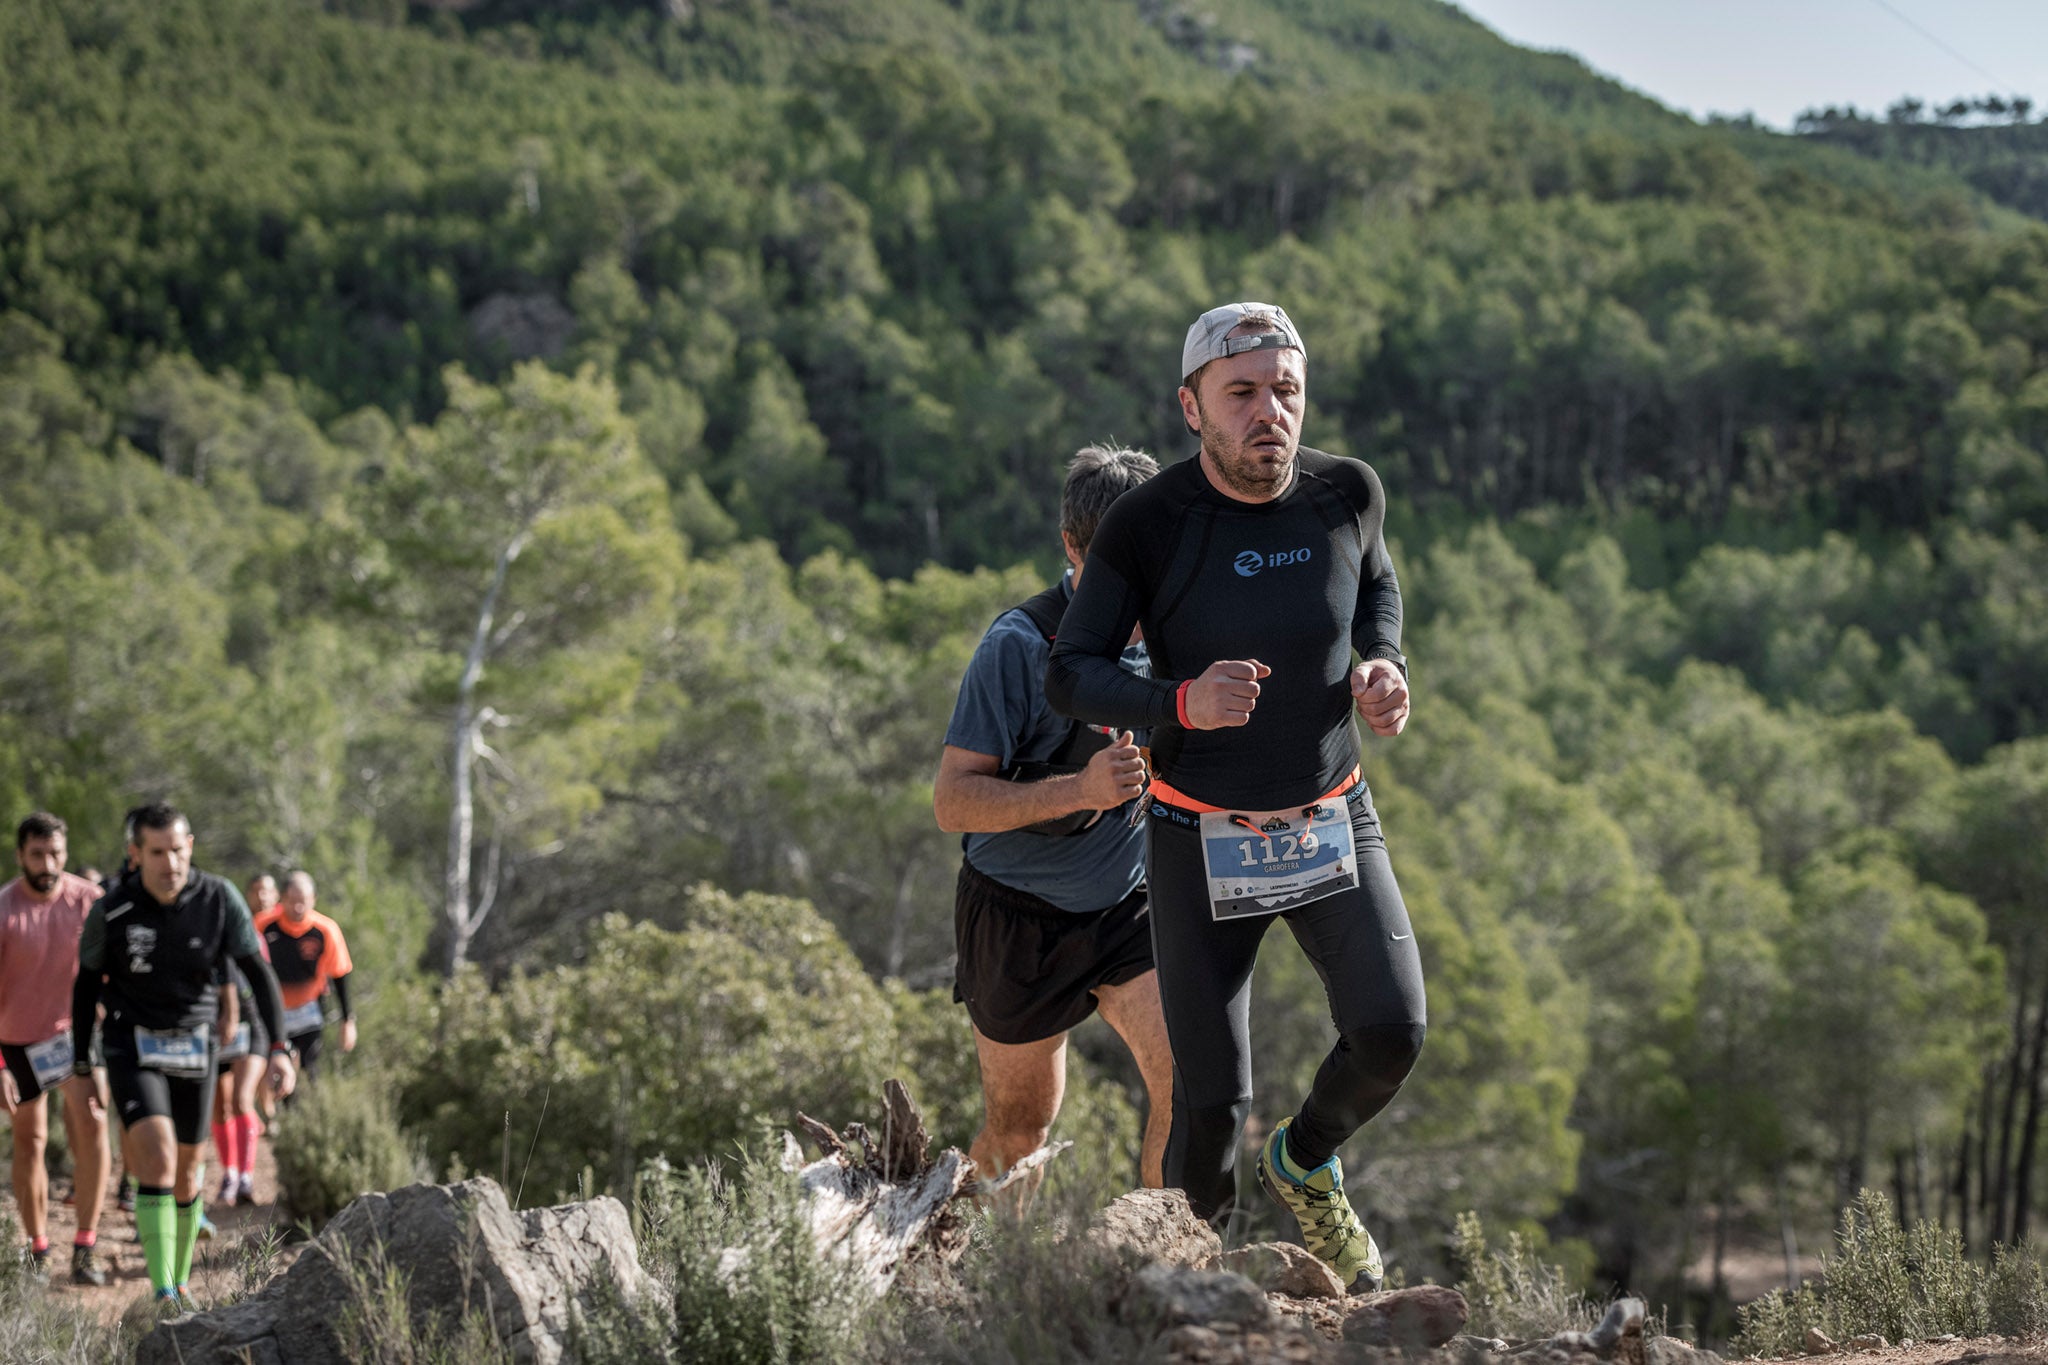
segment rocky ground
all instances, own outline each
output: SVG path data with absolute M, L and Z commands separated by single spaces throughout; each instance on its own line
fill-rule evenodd
M 1851 1343 L 1837 1344 L 1817 1358 L 1831 1362 L 1839 1357 L 1844 1365 L 2002 1365 L 2006 1362 L 2048 1362 L 2048 1335 L 2023 1338 L 1989 1337 L 1930 1340 L 1922 1342 L 1883 1343 L 1882 1338 L 1860 1345 Z

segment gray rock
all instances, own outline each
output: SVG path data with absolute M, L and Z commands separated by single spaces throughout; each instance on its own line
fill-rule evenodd
M 366 1290 L 396 1270 L 404 1278 L 404 1312 L 415 1334 L 437 1328 L 452 1334 L 468 1314 L 487 1315 L 496 1338 L 521 1365 L 558 1365 L 574 1310 L 587 1308 L 612 1286 L 635 1298 L 652 1284 L 639 1265 L 625 1207 L 611 1198 L 515 1213 L 494 1181 L 476 1179 L 456 1185 L 417 1185 L 357 1199 L 334 1218 L 291 1267 L 250 1299 L 214 1312 L 194 1314 L 161 1325 L 139 1344 L 135 1365 L 348 1365 L 339 1326 L 351 1312 L 362 1313 Z
M 1124 1256 L 1129 1262 L 1144 1262 L 1201 1269 L 1216 1266 L 1223 1248 L 1215 1229 L 1194 1214 L 1182 1190 L 1139 1189 L 1113 1200 L 1092 1222 L 1086 1234 L 1089 1241 Z
M 1459 1335 L 1469 1318 L 1469 1306 L 1461 1293 L 1443 1286 L 1425 1285 L 1412 1288 L 1376 1293 L 1362 1298 L 1345 1319 L 1342 1329 L 1344 1339 L 1377 1346 L 1392 1346 L 1407 1350 L 1439 1348 Z
M 1346 1296 L 1344 1287 L 1330 1267 L 1304 1248 L 1289 1243 L 1269 1242 L 1249 1245 L 1226 1253 L 1221 1258 L 1221 1268 L 1245 1275 L 1266 1291 L 1298 1299 L 1342 1299 Z
M 1659 1336 L 1645 1339 L 1645 1356 L 1647 1365 L 1724 1365 L 1723 1359 L 1715 1352 L 1698 1348 L 1671 1337 Z
M 1126 1319 L 1155 1321 L 1168 1328 L 1189 1325 L 1208 1327 L 1268 1328 L 1276 1321 L 1266 1294 L 1252 1281 L 1234 1272 L 1201 1270 L 1165 1264 L 1148 1265 L 1133 1276 L 1122 1305 Z
M 1836 1345 L 1828 1335 L 1818 1327 L 1808 1327 L 1804 1339 L 1804 1349 L 1808 1355 L 1821 1355 L 1831 1353 L 1836 1349 Z

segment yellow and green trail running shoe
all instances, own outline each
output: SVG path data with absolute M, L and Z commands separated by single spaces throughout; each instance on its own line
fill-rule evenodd
M 1285 1134 L 1291 1119 L 1280 1122 L 1261 1146 L 1256 1163 L 1258 1177 L 1272 1196 L 1295 1216 L 1308 1251 L 1329 1265 L 1348 1292 L 1361 1293 L 1378 1289 L 1384 1273 L 1379 1249 L 1356 1215 L 1346 1197 L 1341 1162 L 1334 1156 L 1297 1179 L 1283 1155 Z

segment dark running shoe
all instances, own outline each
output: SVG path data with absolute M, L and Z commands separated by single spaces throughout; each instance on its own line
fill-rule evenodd
M 99 1265 L 95 1246 L 74 1246 L 71 1261 L 71 1283 L 81 1286 L 103 1287 L 108 1283 L 107 1272 Z

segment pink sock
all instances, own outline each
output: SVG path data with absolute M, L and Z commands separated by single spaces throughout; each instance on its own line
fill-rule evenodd
M 46 1236 L 36 1236 L 31 1241 L 31 1249 L 38 1254 L 47 1251 L 49 1244 Z
M 215 1148 L 222 1165 L 230 1171 L 239 1171 L 240 1167 L 237 1157 L 234 1123 L 231 1116 L 229 1122 L 212 1124 L 212 1134 Z
M 81 1229 L 74 1234 L 74 1245 L 80 1247 L 95 1247 L 97 1238 L 96 1229 L 90 1230 Z

